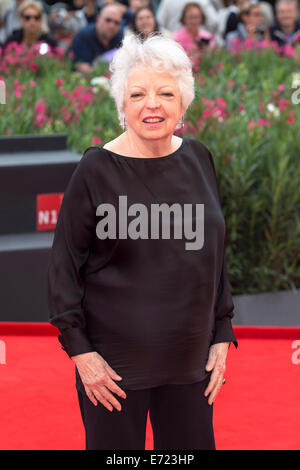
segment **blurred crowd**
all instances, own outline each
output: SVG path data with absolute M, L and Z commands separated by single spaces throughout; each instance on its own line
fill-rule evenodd
M 179 42 L 193 60 L 198 60 L 205 49 L 219 47 L 234 50 L 237 42 L 242 43 L 249 39 L 256 41 L 274 41 L 279 47 L 289 45 L 293 47 L 300 43 L 299 0 L 276 0 L 274 4 L 266 1 L 250 0 L 197 0 L 192 2 L 184 0 L 75 0 L 60 2 L 49 0 L 0 0 L 0 44 L 3 55 L 14 43 L 30 45 L 40 43 L 45 49 L 50 48 L 54 51 L 57 45 L 63 50 L 65 55 L 72 57 L 76 69 L 84 74 L 89 74 L 98 60 L 110 61 L 126 34 L 135 34 L 144 39 L 151 34 L 161 34 L 172 38 Z

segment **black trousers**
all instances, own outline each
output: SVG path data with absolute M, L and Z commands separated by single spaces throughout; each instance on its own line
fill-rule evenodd
M 122 407 L 120 412 L 113 407 L 112 413 L 100 403 L 96 406 L 90 401 L 86 394 L 78 391 L 79 405 L 85 430 L 86 442 L 86 450 L 144 450 L 146 430 L 147 414 L 149 409 L 150 418 L 153 432 L 154 450 L 215 450 L 215 444 L 213 428 L 213 405 L 208 405 L 208 398 L 203 395 L 209 381 L 210 374 L 204 380 L 193 384 L 175 385 L 167 385 L 139 390 L 125 390 L 127 398 L 123 399 L 115 395 Z

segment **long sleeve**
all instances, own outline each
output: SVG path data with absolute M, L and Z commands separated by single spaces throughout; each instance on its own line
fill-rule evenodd
M 231 321 L 234 316 L 234 306 L 230 290 L 230 286 L 226 263 L 226 236 L 225 234 L 223 249 L 223 258 L 220 279 L 218 287 L 216 303 L 215 304 L 215 323 L 214 336 L 212 344 L 223 342 L 233 342 L 236 348 L 238 347 L 238 343 L 234 334 Z M 209 151 L 209 156 L 215 177 L 216 184 L 219 202 L 222 208 L 222 205 L 215 167 L 212 155 Z
M 221 276 L 219 284 L 218 289 L 217 299 L 215 307 L 215 331 L 213 340 L 212 344 L 223 342 L 233 342 L 236 348 L 238 347 L 238 343 L 234 334 L 231 320 L 234 315 L 233 311 L 234 307 L 231 294 L 226 265 L 226 258 L 225 245 L 224 247 L 224 252 Z
M 59 213 L 48 265 L 48 290 L 49 322 L 60 330 L 59 341 L 69 357 L 94 350 L 90 342 L 86 329 L 86 322 L 83 308 L 84 292 L 85 288 L 82 273 L 85 263 L 89 255 L 89 249 L 95 227 L 95 215 L 89 189 L 89 170 L 92 174 L 88 158 L 88 152 L 86 150 L 78 165 L 73 173 L 64 195 Z

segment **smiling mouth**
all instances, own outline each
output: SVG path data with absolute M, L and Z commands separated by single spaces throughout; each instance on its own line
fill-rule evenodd
M 143 119 L 143 122 L 146 123 L 156 123 L 163 122 L 164 120 L 164 118 L 147 118 Z

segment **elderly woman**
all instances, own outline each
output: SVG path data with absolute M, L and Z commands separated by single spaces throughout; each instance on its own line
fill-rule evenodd
M 85 152 L 66 189 L 59 214 L 48 268 L 50 322 L 60 330 L 59 340 L 76 367 L 76 385 L 86 436 L 86 449 L 144 450 L 147 414 L 149 409 L 155 449 L 215 449 L 212 415 L 214 402 L 224 380 L 225 363 L 230 342 L 238 345 L 232 329 L 233 306 L 226 269 L 225 248 L 225 221 L 222 212 L 213 158 L 208 149 L 199 141 L 173 135 L 182 124 L 184 115 L 194 96 L 194 81 L 190 60 L 180 45 L 171 39 L 155 35 L 143 41 L 132 35 L 124 39 L 111 64 L 111 83 L 120 121 L 125 131 L 102 147 L 89 147 Z
M 57 46 L 57 42 L 51 35 L 47 33 L 48 29 L 43 20 L 43 6 L 40 2 L 32 0 L 25 0 L 20 5 L 18 9 L 19 19 L 21 26 L 21 28 L 14 31 L 7 39 L 4 45 L 4 47 L 13 42 L 22 43 L 26 44 L 27 46 L 31 46 L 37 43 L 42 42 L 53 48 Z

